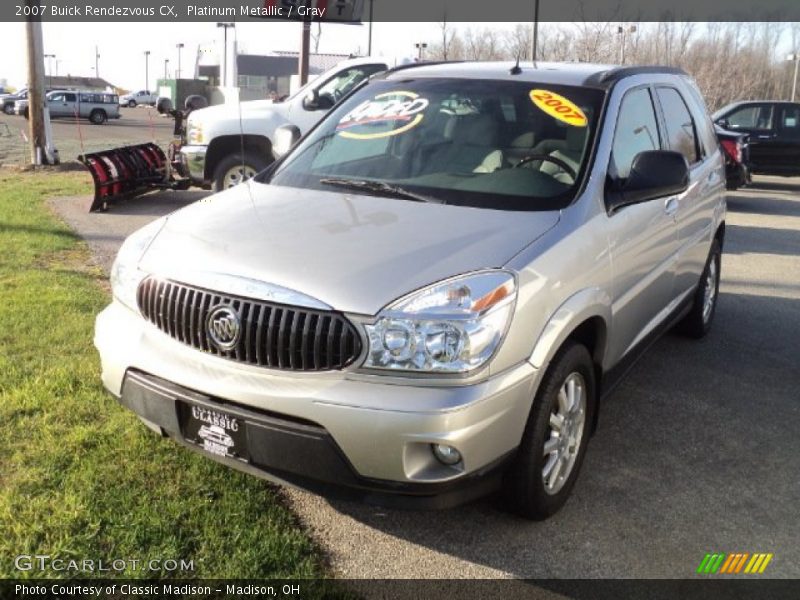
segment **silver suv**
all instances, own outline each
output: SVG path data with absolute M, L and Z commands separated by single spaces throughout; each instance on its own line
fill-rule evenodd
M 105 386 L 152 429 L 233 468 L 326 494 L 348 496 L 385 504 L 443 508 L 501 488 L 512 509 L 530 518 L 544 518 L 559 510 L 572 490 L 602 403 L 628 365 L 661 333 L 675 325 L 693 338 L 705 335 L 714 317 L 724 234 L 724 162 L 700 94 L 685 72 L 667 68 L 619 68 L 582 64 L 443 63 L 392 69 L 355 89 L 290 150 L 254 179 L 152 223 L 126 240 L 112 269 L 113 301 L 97 318 L 96 338 Z M 212 427 L 231 439 L 224 452 L 207 452 L 201 433 Z

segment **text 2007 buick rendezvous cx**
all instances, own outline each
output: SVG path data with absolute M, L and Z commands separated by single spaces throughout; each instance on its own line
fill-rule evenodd
M 105 386 L 150 427 L 229 466 L 322 493 L 344 493 L 374 502 L 425 507 L 450 506 L 500 487 L 517 513 L 541 519 L 561 508 L 572 489 L 603 399 L 632 359 L 660 333 L 676 323 L 692 337 L 706 334 L 715 312 L 724 230 L 724 162 L 699 92 L 683 71 L 664 68 L 617 68 L 586 65 L 422 64 L 388 71 L 353 91 L 295 146 L 254 179 L 152 223 L 126 239 L 112 270 L 114 301 L 97 318 L 96 336 Z

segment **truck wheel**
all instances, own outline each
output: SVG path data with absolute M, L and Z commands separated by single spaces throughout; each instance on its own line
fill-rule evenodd
M 135 100 L 131 99 L 127 104 L 128 107 L 131 108 L 135 108 L 137 104 Z
M 697 339 L 704 337 L 710 329 L 717 303 L 721 266 L 721 250 L 718 240 L 714 238 L 707 262 L 694 295 L 692 306 L 689 313 L 678 325 L 678 331 L 689 337 Z
M 245 152 L 244 155 L 238 153 L 227 157 L 220 161 L 214 171 L 212 185 L 213 192 L 219 192 L 235 186 L 253 177 L 270 163 L 263 158 L 251 152 Z
M 107 121 L 107 115 L 105 111 L 98 109 L 94 109 L 90 114 L 89 118 L 92 123 L 96 125 L 101 125 Z
M 595 408 L 595 388 L 594 367 L 589 353 L 585 346 L 568 340 L 553 358 L 538 389 L 517 455 L 505 476 L 504 491 L 509 507 L 518 514 L 529 519 L 542 520 L 556 513 L 566 502 L 575 483 L 586 450 Z
M 14 107 L 13 104 L 5 104 L 3 107 L 3 112 L 8 115 L 13 115 L 14 111 Z

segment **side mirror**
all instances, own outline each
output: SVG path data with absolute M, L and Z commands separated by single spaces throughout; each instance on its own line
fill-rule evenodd
M 688 189 L 689 179 L 689 169 L 685 157 L 680 153 L 674 151 L 658 150 L 640 152 L 634 157 L 628 178 L 623 181 L 612 181 L 606 195 L 606 204 L 609 212 L 613 212 L 625 206 L 636 204 L 681 193 Z
M 303 100 L 302 104 L 304 109 L 309 111 L 313 111 L 319 109 L 319 97 L 317 89 L 311 89 L 306 95 Z
M 301 136 L 301 132 L 297 126 L 289 124 L 281 126 L 276 129 L 272 146 L 272 150 L 273 156 L 277 159 L 286 154 L 297 142 Z
M 717 125 L 724 129 L 728 129 L 730 128 L 730 124 L 727 118 L 721 118 L 716 121 Z

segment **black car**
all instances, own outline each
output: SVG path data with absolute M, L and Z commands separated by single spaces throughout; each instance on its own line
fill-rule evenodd
M 777 101 L 747 101 L 734 103 L 726 106 L 714 113 L 713 120 L 719 127 L 732 132 L 749 134 L 749 167 L 752 174 L 791 176 L 800 175 L 800 103 Z
M 749 135 L 745 133 L 739 133 L 723 129 L 719 125 L 715 125 L 715 131 L 725 158 L 726 174 L 726 186 L 728 190 L 735 190 L 751 182 L 751 178 L 749 166 Z

